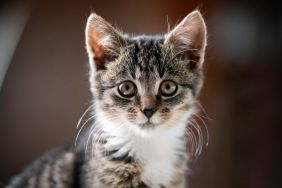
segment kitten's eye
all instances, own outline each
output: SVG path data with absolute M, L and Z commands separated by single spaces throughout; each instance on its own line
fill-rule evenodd
M 168 81 L 163 81 L 160 86 L 160 92 L 163 96 L 168 97 L 172 96 L 176 93 L 178 88 L 176 83 L 172 81 L 166 80 Z
M 122 83 L 118 86 L 118 90 L 119 94 L 123 97 L 127 97 L 128 98 L 133 97 L 136 91 L 136 87 L 134 83 L 130 81 L 126 81 Z

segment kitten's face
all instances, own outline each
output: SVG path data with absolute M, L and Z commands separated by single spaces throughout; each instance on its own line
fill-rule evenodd
M 195 93 L 201 83 L 202 78 L 199 71 L 188 68 L 189 62 L 184 62 L 179 58 L 172 56 L 176 55 L 170 51 L 169 46 L 163 45 L 163 40 L 150 38 L 140 39 L 130 42 L 132 43 L 127 48 L 122 50 L 120 57 L 106 67 L 106 69 L 102 70 L 96 75 L 95 90 L 95 94 L 99 110 L 104 113 L 107 117 L 121 120 L 127 124 L 133 124 L 145 128 L 152 128 L 158 126 L 171 126 L 175 123 L 182 120 L 183 114 L 191 112 L 194 107 L 195 97 Z
M 187 120 L 187 119 L 195 110 L 196 97 L 202 85 L 203 79 L 201 68 L 204 50 L 205 45 L 205 31 L 198 30 L 203 33 L 196 33 L 195 38 L 200 36 L 201 44 L 197 40 L 194 45 L 191 43 L 193 31 L 189 30 L 190 36 L 189 46 L 183 47 L 187 41 L 178 41 L 177 38 L 179 34 L 188 34 L 183 31 L 174 30 L 166 36 L 154 37 L 138 37 L 134 38 L 124 37 L 106 23 L 102 29 L 108 29 L 107 31 L 95 30 L 95 27 L 100 26 L 105 21 L 95 15 L 88 23 L 88 29 L 93 23 L 95 26 L 93 30 L 87 32 L 88 41 L 87 45 L 92 69 L 90 80 L 95 101 L 97 113 L 111 121 L 124 126 L 135 126 L 143 130 L 172 127 Z M 94 43 L 98 38 L 104 38 L 100 42 Z M 184 19 L 183 24 L 187 24 Z M 196 45 L 198 49 L 195 50 Z

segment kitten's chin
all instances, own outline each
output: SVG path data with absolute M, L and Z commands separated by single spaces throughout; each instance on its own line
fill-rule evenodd
M 136 135 L 138 135 L 144 138 L 148 138 L 153 137 L 155 136 L 157 131 L 159 126 L 149 123 L 147 123 L 143 124 L 135 125 L 136 131 L 135 130 Z
M 168 134 L 175 134 L 175 132 L 177 133 L 180 127 L 185 127 L 183 126 L 171 126 L 167 124 L 155 124 L 151 123 L 147 122 L 149 123 L 140 124 L 136 125 L 136 124 L 132 127 L 134 127 L 136 136 L 140 136 L 143 138 L 150 138 L 155 137 L 159 135 Z
M 158 125 L 159 127 L 159 124 L 153 123 L 150 121 L 146 121 L 148 122 L 139 125 L 141 129 L 152 129 L 157 127 Z

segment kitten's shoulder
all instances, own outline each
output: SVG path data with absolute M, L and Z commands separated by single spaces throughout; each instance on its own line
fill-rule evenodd
M 68 187 L 68 185 L 72 185 L 74 182 L 76 174 L 74 173 L 80 164 L 82 163 L 78 152 L 76 152 L 75 148 L 72 144 L 69 144 L 53 149 L 45 154 L 23 170 L 20 174 L 12 178 L 9 184 L 6 188 L 17 188 L 22 187 L 20 188 L 33 187 L 45 187 L 44 185 L 48 184 L 48 187 L 50 187 L 50 183 L 54 185 L 63 183 L 65 186 L 63 187 Z

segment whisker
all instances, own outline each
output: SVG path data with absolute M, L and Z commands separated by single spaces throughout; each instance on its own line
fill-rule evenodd
M 104 133 L 103 131 L 103 127 L 97 131 L 94 136 L 92 140 L 92 151 L 91 153 L 92 157 L 95 156 L 93 157 L 97 156 L 98 153 L 97 153 L 99 150 L 97 148 L 99 144 L 101 139 L 102 139 L 102 134 Z M 116 128 L 113 130 L 111 131 L 114 132 L 120 129 L 124 124 L 125 123 L 122 123 L 118 124 Z M 113 118 L 116 119 L 118 119 L 118 117 Z
M 193 126 L 197 131 L 199 139 L 199 144 L 198 149 L 199 147 L 198 151 L 198 155 L 200 155 L 202 151 L 203 143 L 203 136 L 201 128 L 197 122 L 197 120 L 196 122 L 193 118 L 192 121 L 196 124 L 192 124 Z
M 80 118 L 76 126 L 77 129 L 80 125 L 83 119 L 88 112 L 92 109 L 95 104 L 94 103 L 88 107 L 84 112 L 82 116 Z
M 91 148 L 92 146 L 91 153 L 91 158 L 95 157 L 99 154 L 97 153 L 98 149 L 97 149 L 99 141 L 98 142 L 94 142 L 97 140 L 98 137 L 98 139 L 102 136 L 103 132 L 103 127 L 101 127 L 95 134 L 92 138 L 92 144 Z
M 89 133 L 86 144 L 85 150 L 85 154 L 87 154 L 89 142 L 90 139 L 95 130 L 95 127 L 92 127 L 89 132 Z
M 88 118 L 80 128 L 75 140 L 75 147 L 77 144 L 77 142 L 81 132 L 87 123 L 94 118 L 96 117 L 94 116 L 90 116 L 92 117 Z
M 209 144 L 210 136 L 209 135 L 209 131 L 207 126 L 205 122 L 200 116 L 196 115 L 194 116 L 199 119 L 200 119 L 200 120 L 204 126 L 205 127 L 206 137 L 206 144 L 204 145 L 208 146 Z
M 187 134 L 188 140 L 187 144 L 190 143 L 191 145 L 191 152 L 193 155 L 194 151 L 194 143 L 193 136 L 190 131 L 189 131 L 185 129 L 185 133 Z
M 201 117 L 208 119 L 206 120 L 212 120 L 212 118 L 210 118 L 203 106 L 202 106 L 200 102 L 196 101 L 195 100 L 195 104 L 200 107 L 201 110 L 204 114 L 205 115 Z M 199 115 L 199 114 L 198 113 L 198 115 Z
M 196 136 L 196 135 L 193 130 L 191 126 L 190 128 L 188 125 L 188 130 L 190 131 L 194 145 L 193 143 L 193 155 L 197 155 L 198 151 L 199 142 Z

